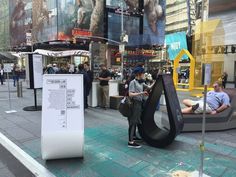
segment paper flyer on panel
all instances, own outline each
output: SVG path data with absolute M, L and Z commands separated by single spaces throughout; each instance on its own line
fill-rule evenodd
M 34 88 L 36 89 L 38 88 L 42 88 L 43 78 L 43 68 L 42 59 L 43 61 L 42 55 L 38 55 L 34 54 L 33 57 L 33 65 L 34 81 Z
M 43 99 L 42 122 L 42 154 L 44 159 L 55 158 L 61 158 L 74 157 L 81 156 L 83 151 L 84 119 L 83 96 L 83 75 L 45 75 L 43 81 Z M 61 147 L 61 152 L 59 149 L 57 145 Z

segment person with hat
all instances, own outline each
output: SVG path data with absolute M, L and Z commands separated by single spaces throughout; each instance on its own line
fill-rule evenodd
M 136 128 L 138 124 L 141 124 L 141 116 L 143 109 L 143 103 L 145 99 L 145 97 L 149 95 L 147 91 L 145 90 L 149 89 L 149 90 L 154 86 L 155 82 L 151 85 L 149 86 L 145 84 L 144 75 L 144 68 L 139 66 L 135 68 L 133 72 L 135 75 L 135 79 L 132 80 L 129 85 L 129 97 L 131 97 L 133 104 L 133 112 L 131 116 L 129 118 L 128 116 L 129 130 L 128 129 L 129 136 L 128 147 L 135 148 L 140 148 L 141 146 L 135 142 L 140 140 L 142 140 L 137 137 L 136 136 Z

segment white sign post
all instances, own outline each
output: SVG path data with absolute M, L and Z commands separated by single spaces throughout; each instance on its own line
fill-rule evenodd
M 53 159 L 70 158 L 83 156 L 84 136 L 84 107 L 83 84 L 83 75 L 77 75 L 79 74 L 72 75 L 50 74 L 46 74 L 43 78 L 43 89 L 42 112 L 42 118 L 41 141 L 41 145 L 42 157 L 44 160 Z
M 27 62 L 26 68 L 27 74 L 26 78 L 29 79 L 29 87 L 34 90 L 34 102 L 35 102 L 34 106 L 30 106 L 26 107 L 23 108 L 24 111 L 41 111 L 41 106 L 38 106 L 37 103 L 37 89 L 38 89 L 42 88 L 43 80 L 43 66 L 42 62 L 43 58 L 42 55 L 34 54 L 33 55 L 29 55 Z
M 205 64 L 201 67 L 205 67 L 203 68 L 204 74 L 203 72 L 204 76 L 204 102 L 203 111 L 202 128 L 202 137 L 200 145 L 201 155 L 201 163 L 199 172 L 199 176 L 202 177 L 204 176 L 203 172 L 204 160 L 205 144 L 205 134 L 206 118 L 206 108 L 207 92 L 207 86 L 210 85 L 211 81 L 211 73 L 212 65 L 210 64 Z
M 34 89 L 42 88 L 43 78 L 43 65 L 42 61 L 43 59 L 42 55 L 33 54 L 33 77 Z
M 4 65 L 4 72 L 8 73 L 7 74 L 8 86 L 8 93 L 9 105 L 9 109 L 11 110 L 8 111 L 4 111 L 8 114 L 18 112 L 16 110 L 12 110 L 11 98 L 10 91 L 9 77 L 9 73 L 11 72 L 13 68 L 13 64 L 11 63 L 7 63 L 5 64 Z
M 211 81 L 211 77 L 212 73 L 211 75 L 212 69 L 212 65 L 210 64 L 205 64 L 205 68 L 204 81 L 204 85 L 210 85 Z
M 119 47 L 119 51 L 120 53 L 124 53 L 125 51 L 125 45 L 124 44 L 120 44 Z

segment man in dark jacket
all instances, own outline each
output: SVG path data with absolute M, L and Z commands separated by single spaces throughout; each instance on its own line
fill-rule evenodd
M 91 88 L 92 90 L 92 84 L 94 76 L 93 75 L 93 71 L 91 70 L 90 69 L 89 63 L 87 62 L 84 63 L 84 68 L 87 74 L 88 78 L 87 88 L 86 93 L 88 98 Z M 88 104 L 86 103 L 87 108 L 88 106 Z
M 79 72 L 78 70 L 78 74 L 82 74 L 83 76 L 84 91 L 84 109 L 88 108 L 87 99 L 87 87 L 89 80 L 88 76 L 85 70 L 84 69 L 84 65 L 83 64 L 79 64 L 78 66 Z
M 225 72 L 224 72 L 221 78 L 222 80 L 222 85 L 225 90 L 226 87 L 227 80 L 228 78 L 228 74 Z
M 101 71 L 99 74 L 98 80 L 100 81 L 100 85 L 99 89 L 100 93 L 99 94 L 100 98 L 99 101 L 100 99 L 100 104 L 99 106 L 105 109 L 108 108 L 109 104 L 109 80 L 111 79 L 111 75 L 109 71 L 106 67 L 105 64 L 102 64 L 100 65 Z

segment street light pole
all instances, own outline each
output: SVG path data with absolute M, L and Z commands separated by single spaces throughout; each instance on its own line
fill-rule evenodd
M 124 49 L 125 49 L 125 45 L 123 40 L 124 38 L 124 8 L 123 4 L 124 5 L 122 1 L 121 4 L 121 38 L 120 36 L 121 42 L 123 44 L 121 44 Z M 124 70 L 123 72 L 124 68 L 124 51 L 121 51 L 121 80 L 125 79 L 124 78 Z
M 199 173 L 199 177 L 203 177 L 204 168 L 204 161 L 205 143 L 205 135 L 206 117 L 206 106 L 207 88 L 207 84 L 209 84 L 206 80 L 207 76 L 206 75 L 206 60 L 203 53 L 201 53 L 201 58 L 203 62 L 204 60 L 205 65 L 202 67 L 205 67 L 204 74 L 204 100 L 203 111 L 202 128 L 202 134 L 200 146 L 201 156 L 201 161 Z M 208 20 L 208 14 L 209 0 L 202 0 L 202 6 L 201 17 L 200 40 L 200 44 L 201 48 L 203 45 L 206 49 L 207 46 L 205 46 L 204 33 L 204 27 L 203 23 Z

